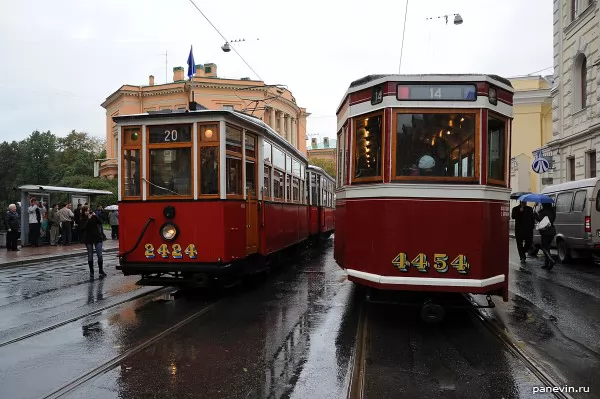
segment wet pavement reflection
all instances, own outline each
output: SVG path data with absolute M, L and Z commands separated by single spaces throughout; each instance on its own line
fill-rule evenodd
M 73 398 L 345 398 L 351 381 L 360 310 L 366 310 L 367 345 L 365 375 L 365 396 L 369 398 L 400 397 L 423 398 L 545 398 L 545 394 L 532 395 L 533 388 L 543 384 L 467 310 L 452 310 L 440 326 L 422 323 L 417 308 L 364 303 L 365 290 L 352 285 L 333 260 L 333 238 L 319 246 L 298 252 L 285 264 L 245 285 L 220 292 L 194 291 L 171 297 L 165 289 L 135 286 L 136 277 L 123 277 L 110 266 L 108 278 L 88 280 L 85 263 L 74 259 L 0 272 L 0 398 L 42 397 L 94 369 L 100 370 L 94 377 L 63 396 Z M 511 254 L 511 301 L 505 304 L 496 298 L 497 308 L 488 312 L 495 322 L 506 328 L 524 350 L 534 357 L 558 383 L 591 387 L 590 398 L 600 387 L 594 379 L 600 369 L 598 337 L 600 333 L 600 268 L 593 265 L 556 266 L 552 274 L 539 269 L 542 260 L 530 260 L 529 271 L 521 271 L 516 252 Z M 22 340 L 2 345 L 21 336 L 74 317 L 74 321 Z M 158 340 L 148 341 L 180 322 L 191 321 Z M 197 318 L 189 319 L 209 306 L 214 306 Z
M 353 299 L 354 286 L 346 280 L 344 272 L 337 267 L 332 257 L 332 239 L 315 251 L 315 255 L 308 260 L 283 266 L 267 278 L 222 299 L 211 312 L 180 329 L 146 350 L 132 357 L 86 386 L 72 392 L 71 397 L 106 397 L 135 398 L 141 397 L 186 398 L 190 397 L 249 398 L 336 398 L 345 397 L 350 375 L 350 366 L 356 331 L 358 312 Z
M 560 385 L 589 387 L 590 394 L 578 393 L 577 397 L 586 398 L 597 398 L 600 391 L 600 329 L 600 265 L 587 261 L 578 261 L 565 265 L 558 263 L 550 273 L 542 269 L 543 258 L 528 258 L 524 268 L 519 263 L 519 259 L 514 240 L 511 240 L 510 273 L 510 299 L 508 303 L 497 301 L 497 308 L 485 311 L 499 325 L 510 333 L 519 344 L 520 348 L 536 359 L 541 368 Z

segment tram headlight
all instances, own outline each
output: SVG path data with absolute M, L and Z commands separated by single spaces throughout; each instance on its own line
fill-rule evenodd
M 170 223 L 166 223 L 161 226 L 160 232 L 163 239 L 164 239 L 168 241 L 172 241 L 176 239 L 179 233 L 179 229 L 178 228 L 175 224 Z

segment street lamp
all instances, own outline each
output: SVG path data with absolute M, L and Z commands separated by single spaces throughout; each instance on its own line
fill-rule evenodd
M 231 47 L 229 43 L 237 43 L 244 42 L 247 40 L 243 38 L 241 39 L 232 40 L 230 41 L 225 43 L 221 48 L 223 52 L 229 52 L 231 51 Z M 258 40 L 259 40 L 259 38 L 255 39 Z
M 446 22 L 447 25 L 449 16 L 453 15 L 454 17 L 454 21 L 453 21 L 455 25 L 459 25 L 463 23 L 463 18 L 459 15 L 461 14 L 448 14 L 446 15 L 442 15 L 442 16 L 426 18 L 426 20 L 431 20 L 435 18 L 444 18 Z

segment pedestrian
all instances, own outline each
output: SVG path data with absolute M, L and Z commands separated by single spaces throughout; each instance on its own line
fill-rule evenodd
M 537 222 L 541 222 L 546 216 L 549 220 L 549 224 L 546 228 L 538 230 L 541 236 L 541 247 L 545 257 L 545 262 L 542 268 L 550 271 L 554 267 L 555 263 L 551 256 L 550 250 L 550 246 L 554 237 L 556 234 L 554 223 L 556 216 L 555 210 L 550 203 L 544 203 L 542 206 L 542 210 L 538 213 L 534 213 L 534 218 Z
M 28 215 L 29 227 L 28 232 L 30 245 L 35 247 L 39 246 L 40 231 L 41 223 L 41 211 L 37 200 L 35 197 L 30 199 L 30 205 L 28 208 Z
M 109 223 L 111 227 L 111 238 L 114 240 L 118 240 L 118 233 L 119 223 L 118 214 L 118 210 L 112 210 L 110 214 L 109 215 Z
M 17 208 L 15 204 L 10 204 L 6 213 L 4 220 L 5 226 L 7 230 L 7 242 L 6 246 L 8 251 L 21 251 L 18 248 L 18 240 L 20 235 L 20 231 L 21 223 L 20 218 L 17 212 Z
M 526 204 L 526 202 L 520 202 L 520 204 L 512 209 L 512 219 L 515 220 L 515 236 L 519 255 L 521 263 L 526 263 L 526 254 L 532 246 L 534 224 L 533 209 Z
M 107 275 L 103 270 L 103 259 L 102 255 L 103 247 L 103 240 L 98 227 L 102 225 L 102 222 L 95 213 L 91 212 L 90 211 L 89 207 L 84 206 L 82 209 L 81 219 L 86 221 L 83 233 L 83 240 L 87 250 L 89 271 L 92 278 L 94 273 L 93 260 L 93 251 L 96 250 L 98 263 L 99 275 L 103 277 Z
M 67 246 L 71 244 L 72 238 L 72 220 L 74 217 L 74 213 L 70 208 L 70 204 L 65 203 L 62 208 L 58 211 L 59 213 L 59 219 L 61 224 L 62 234 L 62 245 Z
M 48 220 L 50 227 L 50 246 L 56 246 L 58 237 L 59 230 L 60 218 L 58 205 L 59 204 L 55 203 L 50 210 L 48 214 L 49 215 Z

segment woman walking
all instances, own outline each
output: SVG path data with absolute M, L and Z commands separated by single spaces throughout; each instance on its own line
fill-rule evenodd
M 550 203 L 544 203 L 542 206 L 542 210 L 538 213 L 534 213 L 534 217 L 537 222 L 543 221 L 544 217 L 548 217 L 550 223 L 547 228 L 539 230 L 541 237 L 541 245 L 545 258 L 545 262 L 542 268 L 550 271 L 554 267 L 555 261 L 552 259 L 550 251 L 550 246 L 555 235 L 556 235 L 556 230 L 554 224 L 556 216 L 555 210 Z
M 89 207 L 85 206 L 82 209 L 82 218 L 85 222 L 85 226 L 83 229 L 83 241 L 87 247 L 88 263 L 91 277 L 94 273 L 93 262 L 93 252 L 95 247 L 98 261 L 99 275 L 106 276 L 106 274 L 103 270 L 103 263 L 102 250 L 103 238 L 100 232 L 100 230 L 102 223 L 98 217 L 94 213 L 90 211 Z

